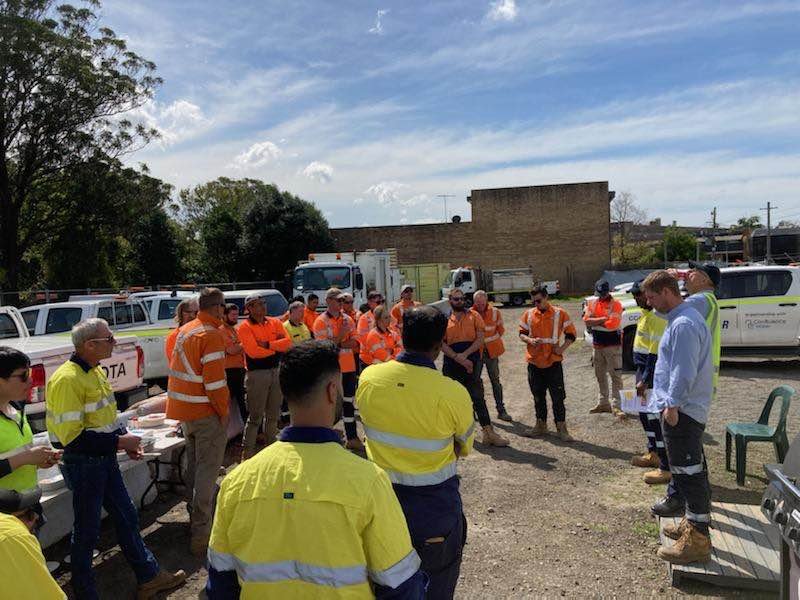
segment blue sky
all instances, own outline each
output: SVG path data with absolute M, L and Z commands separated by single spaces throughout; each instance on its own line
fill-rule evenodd
M 722 224 L 754 213 L 769 200 L 779 207 L 774 218 L 800 219 L 800 1 L 759 0 L 750 2 L 477 0 L 289 2 L 250 1 L 106 1 L 101 19 L 129 42 L 130 48 L 155 62 L 165 82 L 154 99 L 138 111 L 138 118 L 162 130 L 162 139 L 129 159 L 148 163 L 153 173 L 180 189 L 221 176 L 260 178 L 315 202 L 334 226 L 431 222 L 445 218 L 440 194 L 448 194 L 448 213 L 470 218 L 466 197 L 471 189 L 585 181 L 608 180 L 612 190 L 631 192 L 650 217 L 692 225 L 704 224 L 715 204 Z

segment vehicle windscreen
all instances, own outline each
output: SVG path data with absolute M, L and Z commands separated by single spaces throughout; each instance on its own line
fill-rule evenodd
M 268 316 L 275 317 L 279 317 L 286 313 L 288 309 L 288 303 L 282 295 L 272 294 L 271 295 L 261 296 L 265 303 Z M 246 317 L 246 312 L 244 308 L 244 298 L 226 298 L 226 302 L 235 304 L 239 308 L 240 318 Z
M 12 318 L 7 314 L 0 314 L 0 339 L 3 339 L 19 337 L 19 333 L 15 324 Z
M 299 291 L 308 290 L 326 290 L 332 287 L 336 287 L 341 289 L 350 288 L 351 282 L 350 267 L 306 267 L 297 269 L 294 274 L 293 287 Z
M 73 326 L 82 319 L 82 308 L 68 307 L 66 308 L 51 308 L 47 315 L 45 331 L 46 334 L 58 333 L 70 331 Z
M 168 299 L 162 299 L 159 304 L 158 311 L 157 320 L 165 320 L 173 318 L 175 314 L 176 306 L 183 300 L 180 298 L 170 298 Z

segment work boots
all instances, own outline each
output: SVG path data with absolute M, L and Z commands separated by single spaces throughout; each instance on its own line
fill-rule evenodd
M 659 469 L 654 470 L 646 472 L 643 476 L 644 482 L 650 485 L 668 484 L 671 480 L 671 472 Z
M 147 582 L 138 586 L 137 595 L 137 600 L 149 600 L 155 597 L 159 592 L 171 589 L 180 586 L 185 582 L 187 575 L 182 569 L 172 573 L 161 569 L 154 578 Z
M 605 413 L 612 413 L 612 408 L 608 400 L 600 400 L 597 405 L 593 408 L 588 411 L 592 414 Z
M 656 452 L 649 452 L 640 456 L 636 456 L 632 458 L 630 462 L 634 466 L 644 468 L 658 468 L 660 464 L 658 456 Z
M 565 422 L 557 422 L 556 425 L 558 435 L 561 440 L 567 442 L 573 442 L 574 438 L 568 433 Z
M 663 534 L 670 539 L 677 540 L 681 538 L 686 528 L 690 526 L 687 519 L 685 517 L 676 525 L 672 523 L 666 524 L 662 529 Z
M 505 447 L 509 445 L 509 441 L 496 433 L 491 425 L 487 425 L 482 428 L 483 434 L 482 441 L 484 445 L 489 445 L 499 447 Z
M 702 533 L 689 523 L 682 531 L 681 537 L 669 548 L 663 546 L 659 549 L 657 554 L 659 558 L 674 564 L 687 564 L 695 562 L 704 562 L 710 559 L 711 551 L 711 543 L 710 536 Z
M 533 436 L 547 435 L 549 432 L 547 422 L 545 419 L 536 419 L 536 425 L 530 429 L 530 435 Z

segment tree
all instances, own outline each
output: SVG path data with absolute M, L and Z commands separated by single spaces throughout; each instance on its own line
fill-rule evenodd
M 201 258 L 197 266 L 199 273 L 199 278 L 208 281 L 233 281 L 247 279 L 247 273 L 241 248 L 242 226 L 240 222 L 240 216 L 230 205 L 217 205 L 212 208 L 201 221 L 200 230 Z
M 753 215 L 752 216 L 739 218 L 735 225 L 730 228 L 737 233 L 750 233 L 754 229 L 756 229 L 762 226 L 759 215 Z
M 0 271 L 4 272 L 6 287 L 19 289 L 24 268 L 24 251 L 50 238 L 62 226 L 69 211 L 62 194 L 41 194 L 41 189 L 55 190 L 71 168 L 86 162 L 113 159 L 141 147 L 157 135 L 157 131 L 129 121 L 123 115 L 149 99 L 162 80 L 154 76 L 155 65 L 127 49 L 126 43 L 109 28 L 102 27 L 92 10 L 101 6 L 97 0 L 84 0 L 84 7 L 57 6 L 53 0 L 5 0 L 0 6 L 0 209 Z
M 776 227 L 779 228 L 796 228 L 800 227 L 800 222 L 786 219 L 781 219 L 778 223 Z
M 663 240 L 656 248 L 656 257 L 659 261 L 664 259 L 664 244 L 666 244 L 667 250 L 666 261 L 671 262 L 686 261 L 695 259 L 698 251 L 697 244 L 697 238 L 690 233 L 682 231 L 676 227 L 667 227 L 664 233 Z M 699 257 L 703 257 L 702 251 Z
M 639 253 L 642 249 L 642 243 L 631 244 L 630 235 L 632 226 L 645 224 L 646 218 L 646 212 L 637 205 L 635 196 L 631 192 L 623 191 L 616 195 L 611 202 L 610 211 L 611 222 L 617 224 L 618 230 L 612 240 L 612 261 L 618 264 L 632 264 L 629 260 L 639 258 Z

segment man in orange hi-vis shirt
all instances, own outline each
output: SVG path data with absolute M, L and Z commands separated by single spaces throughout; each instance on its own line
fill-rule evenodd
M 253 294 L 245 298 L 245 307 L 249 316 L 238 326 L 238 335 L 244 349 L 247 370 L 246 381 L 248 417 L 243 437 L 242 459 L 245 460 L 255 453 L 258 431 L 265 416 L 266 422 L 264 429 L 266 446 L 272 444 L 276 439 L 282 399 L 278 378 L 278 368 L 281 356 L 292 346 L 292 341 L 288 336 L 281 321 L 277 318 L 267 316 L 264 301 L 260 296 Z
M 200 292 L 198 317 L 180 328 L 172 357 L 168 382 L 167 417 L 181 421 L 186 444 L 187 467 L 186 480 L 187 507 L 190 506 L 191 528 L 190 551 L 195 556 L 202 557 L 206 555 L 212 520 L 212 505 L 214 486 L 223 460 L 227 437 L 226 433 L 229 409 L 229 394 L 225 373 L 225 342 L 220 329 L 225 306 L 223 293 L 215 288 L 205 288 Z
M 593 413 L 613 412 L 617 417 L 624 418 L 626 414 L 620 410 L 620 391 L 623 387 L 622 376 L 622 341 L 621 328 L 622 304 L 611 295 L 609 282 L 599 279 L 595 287 L 598 298 L 587 302 L 582 320 L 591 331 L 593 339 L 593 359 L 595 374 L 598 383 L 599 393 L 597 405 L 588 412 Z M 609 376 L 611 380 L 611 397 L 609 403 Z
M 407 309 L 423 305 L 419 302 L 414 300 L 414 286 L 411 284 L 404 284 L 401 289 L 400 296 L 401 300 L 394 305 L 391 310 L 392 326 L 396 328 L 398 332 L 402 333 L 402 313 Z
M 482 351 L 482 361 L 490 380 L 496 407 L 498 418 L 504 421 L 513 421 L 511 417 L 506 410 L 503 399 L 503 390 L 500 377 L 499 357 L 506 352 L 502 338 L 505 332 L 503 320 L 500 311 L 489 303 L 487 293 L 483 290 L 477 290 L 473 296 L 474 306 L 470 309 L 479 315 L 485 324 L 485 330 L 484 345 Z
M 331 340 L 338 346 L 340 368 L 342 373 L 343 403 L 342 411 L 346 437 L 346 448 L 353 450 L 363 450 L 364 446 L 357 434 L 356 416 L 354 400 L 357 384 L 356 367 L 354 350 L 359 344 L 354 338 L 355 330 L 355 325 L 350 317 L 343 312 L 341 307 L 342 291 L 336 288 L 330 288 L 326 294 L 326 300 L 327 310 L 318 316 L 314 324 L 313 334 L 316 340 Z

